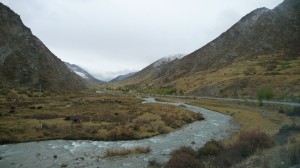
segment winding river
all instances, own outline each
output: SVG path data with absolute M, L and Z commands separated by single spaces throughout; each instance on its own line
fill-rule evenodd
M 174 132 L 165 135 L 161 135 L 146 139 L 129 141 L 108 141 L 66 140 L 56 140 L 3 145 L 0 146 L 0 167 L 6 168 L 11 167 L 26 167 L 30 168 L 35 167 L 82 167 L 117 168 L 121 167 L 128 168 L 139 167 L 137 168 L 147 167 L 148 161 L 154 159 L 160 162 L 165 162 L 169 159 L 169 155 L 171 151 L 184 145 L 190 146 L 194 148 L 200 147 L 208 141 L 212 139 L 219 140 L 225 139 L 238 130 L 239 126 L 230 116 L 195 106 L 179 103 L 156 102 L 154 98 L 147 98 L 144 103 L 154 102 L 179 106 L 180 105 L 184 105 L 187 109 L 197 113 L 202 113 L 205 118 L 205 120 L 192 123 Z M 136 147 L 137 146 L 148 146 L 153 150 L 148 154 L 143 154 L 135 156 L 104 158 L 103 157 L 107 149 L 120 149 Z

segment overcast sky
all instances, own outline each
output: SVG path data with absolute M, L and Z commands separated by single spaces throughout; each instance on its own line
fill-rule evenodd
M 64 61 L 79 65 L 96 77 L 103 80 L 108 80 L 118 75 L 140 70 L 148 65 L 161 58 L 173 54 L 184 53 L 188 54 L 201 47 L 215 38 L 228 29 L 242 17 L 256 8 L 262 7 L 273 8 L 284 0 L 167 0 L 0 0 L 3 3 L 20 15 L 23 22 L 55 55 Z

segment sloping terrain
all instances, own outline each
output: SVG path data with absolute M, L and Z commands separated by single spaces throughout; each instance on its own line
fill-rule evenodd
M 135 74 L 137 72 L 132 72 L 124 75 L 120 75 L 113 79 L 108 82 L 117 82 L 125 80 L 129 78 Z
M 265 8 L 260 8 L 253 11 L 247 15 L 216 39 L 199 49 L 181 59 L 177 59 L 158 67 L 151 65 L 136 74 L 125 82 L 120 83 L 121 86 L 125 86 L 131 88 L 147 89 L 168 88 L 173 87 L 184 90 L 186 94 L 209 96 L 235 97 L 244 96 L 254 96 L 259 88 L 267 87 L 271 88 L 275 91 L 277 96 L 298 96 L 300 93 L 300 38 L 300 1 L 296 0 L 286 0 L 281 4 L 272 10 Z
M 85 84 L 80 77 L 68 69 L 66 65 L 58 58 L 36 37 L 32 34 L 30 29 L 25 26 L 22 22 L 19 15 L 18 15 L 0 2 L 0 75 L 1 79 L 0 86 L 20 86 L 24 87 L 37 88 L 41 87 L 46 90 L 57 91 L 66 91 L 81 90 L 85 88 Z
M 64 62 L 70 70 L 71 70 L 84 79 L 86 82 L 91 83 L 99 83 L 97 84 L 106 83 L 103 81 L 99 80 L 94 77 L 89 73 L 77 65 L 68 63 L 69 62 Z

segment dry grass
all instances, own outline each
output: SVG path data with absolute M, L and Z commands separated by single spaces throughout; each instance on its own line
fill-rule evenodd
M 151 148 L 149 147 L 135 147 L 130 149 L 126 149 L 114 150 L 110 149 L 106 151 L 105 157 L 123 156 L 132 155 L 147 154 L 151 152 Z
M 3 96 L 0 106 L 0 143 L 19 142 L 53 139 L 78 139 L 101 140 L 122 140 L 137 139 L 149 137 L 170 132 L 186 124 L 197 120 L 201 120 L 203 116 L 198 116 L 194 113 L 183 108 L 153 103 L 151 104 L 142 104 L 142 99 L 135 96 L 123 95 L 96 94 L 93 92 L 81 92 L 65 95 L 55 95 L 43 97 L 27 97 L 23 99 L 18 98 L 24 93 L 24 90 L 7 90 L 8 94 Z M 10 93 L 14 93 L 14 98 L 10 98 Z
M 281 126 L 285 124 L 289 124 L 293 123 L 293 120 L 284 114 L 279 113 L 279 110 L 275 109 L 271 110 L 264 107 L 259 107 L 256 105 L 252 105 L 238 104 L 231 102 L 225 102 L 213 100 L 201 99 L 184 99 L 178 100 L 174 99 L 170 99 L 161 98 L 167 101 L 179 101 L 184 102 L 203 107 L 204 108 L 219 112 L 228 115 L 232 116 L 241 126 L 240 131 L 241 132 L 247 131 L 255 129 L 259 129 L 271 135 L 276 134 L 281 127 Z M 229 139 L 225 140 L 226 144 L 238 139 L 239 136 L 239 132 L 235 134 Z
M 125 81 L 104 86 L 105 87 L 114 89 L 122 87 L 128 87 L 133 90 L 137 88 L 143 91 L 150 91 L 161 88 L 174 88 L 181 89 L 186 93 L 191 93 L 199 95 L 227 97 L 250 97 L 255 98 L 257 90 L 264 88 L 272 88 L 277 97 L 277 98 L 291 96 L 300 96 L 300 88 L 299 84 L 300 78 L 300 61 L 299 57 L 294 59 L 288 60 L 279 53 L 272 55 L 261 55 L 254 59 L 250 60 L 237 61 L 230 65 L 219 69 L 211 69 L 204 71 L 199 71 L 185 76 L 181 76 L 174 80 L 164 80 L 168 82 L 162 84 L 160 80 L 150 77 L 152 73 L 141 75 L 137 78 L 133 78 Z

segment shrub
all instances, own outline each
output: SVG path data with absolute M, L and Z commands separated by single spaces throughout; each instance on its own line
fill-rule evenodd
M 177 153 L 176 155 L 172 155 L 171 159 L 167 162 L 166 167 L 167 168 L 204 168 L 204 166 L 202 162 L 201 162 L 197 159 L 186 153 Z
M 273 142 L 270 136 L 263 132 L 257 129 L 249 131 L 246 131 L 241 133 L 239 138 L 238 141 L 227 148 L 216 157 L 214 161 L 217 167 L 230 167 L 235 164 L 248 157 L 256 151 L 256 150 L 261 149 L 268 148 L 272 146 L 273 146 Z
M 215 156 L 220 153 L 224 150 L 224 146 L 221 143 L 214 140 L 210 140 L 212 141 L 207 142 L 203 147 L 198 150 L 198 156 L 210 156 L 215 155 Z
M 196 157 L 197 152 L 190 147 L 183 146 L 178 149 L 173 151 L 171 154 L 171 158 L 166 165 L 166 168 L 200 168 L 204 167 L 203 163 L 199 161 Z
M 195 154 L 197 154 L 195 150 L 194 150 L 190 147 L 185 146 L 181 146 L 179 149 L 172 151 L 171 155 L 173 156 L 184 153 L 189 155 L 193 157 L 197 155 Z
M 253 151 L 257 150 L 255 149 L 260 149 L 269 148 L 273 146 L 274 145 L 273 141 L 270 136 L 266 134 L 267 133 L 261 131 L 257 129 L 253 129 L 255 130 L 246 131 L 241 133 L 239 137 L 238 143 L 242 143 L 246 142 L 254 149 Z

